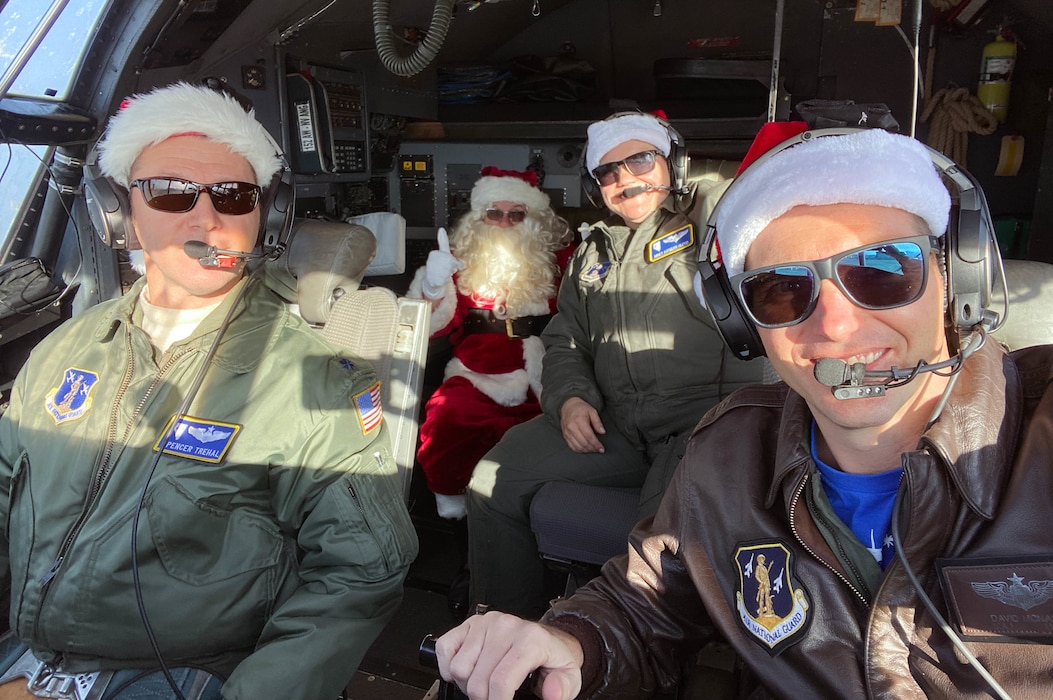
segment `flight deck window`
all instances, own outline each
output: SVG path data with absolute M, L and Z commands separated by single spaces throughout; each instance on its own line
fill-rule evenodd
M 66 98 L 75 75 L 79 72 L 86 46 L 110 0 L 70 0 L 14 80 L 8 92 L 12 95 L 61 101 Z M 36 191 L 42 172 L 41 158 L 46 158 L 48 149 L 40 146 L 28 147 L 18 143 L 12 135 L 0 133 L 0 251 L 4 250 L 23 209 L 33 203 L 25 201 Z M 50 0 L 7 0 L 0 9 L 0 75 L 6 76 L 25 45 L 53 4 Z

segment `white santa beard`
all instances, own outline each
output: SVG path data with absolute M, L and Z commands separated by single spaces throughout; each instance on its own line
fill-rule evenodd
M 555 253 L 535 233 L 537 224 L 528 220 L 514 227 L 506 228 L 479 223 L 459 231 L 455 242 L 451 240 L 456 256 L 466 265 L 457 275 L 458 290 L 463 294 L 494 300 L 494 313 L 500 317 L 515 317 L 548 313 L 548 300 L 555 295 Z

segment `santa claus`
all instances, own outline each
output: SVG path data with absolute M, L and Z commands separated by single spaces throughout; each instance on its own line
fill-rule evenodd
M 465 490 L 476 463 L 509 428 L 541 413 L 539 402 L 543 347 L 539 336 L 555 308 L 555 296 L 562 271 L 573 250 L 573 231 L 551 208 L 549 197 L 538 188 L 534 172 L 503 171 L 487 166 L 471 190 L 471 210 L 460 219 L 449 238 L 443 228 L 438 231 L 439 249 L 431 252 L 424 267 L 418 270 L 408 294 L 432 301 L 431 337 L 449 337 L 453 356 L 446 368 L 444 380 L 426 404 L 418 458 L 441 517 L 459 519 L 465 516 Z

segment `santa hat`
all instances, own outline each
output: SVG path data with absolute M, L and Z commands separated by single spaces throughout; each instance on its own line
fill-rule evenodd
M 669 156 L 671 145 L 668 129 L 653 115 L 642 113 L 629 113 L 611 117 L 601 121 L 592 123 L 587 130 L 586 165 L 590 174 L 599 164 L 602 157 L 616 147 L 625 142 L 635 140 L 653 145 L 665 157 Z
M 483 211 L 495 202 L 506 201 L 524 205 L 528 211 L 538 211 L 550 207 L 550 197 L 537 188 L 538 178 L 534 171 L 522 171 L 501 170 L 490 165 L 482 169 L 480 178 L 473 187 L 471 195 L 471 209 L 478 211 Z
M 125 188 L 129 186 L 132 166 L 144 149 L 176 135 L 200 135 L 229 147 L 231 151 L 245 158 L 253 169 L 258 186 L 267 186 L 283 165 L 277 147 L 265 129 L 256 119 L 253 110 L 246 111 L 233 96 L 205 86 L 179 82 L 128 99 L 110 120 L 105 135 L 98 145 L 100 171 Z
M 773 154 L 752 167 L 747 167 L 772 147 L 808 129 L 803 122 L 766 124 L 759 133 L 736 179 L 720 200 L 714 215 L 719 247 L 728 276 L 743 272 L 746 254 L 759 233 L 772 221 L 798 205 L 818 206 L 845 203 L 883 206 L 903 210 L 922 218 L 933 235 L 943 235 L 948 224 L 950 197 L 924 145 L 914 139 L 875 128 L 840 135 L 815 137 Z

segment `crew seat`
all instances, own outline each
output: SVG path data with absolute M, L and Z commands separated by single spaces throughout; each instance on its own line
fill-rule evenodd
M 279 258 L 267 264 L 268 281 L 335 349 L 347 351 L 369 361 L 381 382 L 381 400 L 402 482 L 404 497 L 408 499 L 418 431 L 418 417 L 429 331 L 430 310 L 424 301 L 396 296 L 395 292 L 382 287 L 361 287 L 378 252 L 377 238 L 371 230 L 360 224 L 309 219 L 296 219 L 288 250 Z M 380 222 L 386 219 L 382 212 L 371 219 Z

